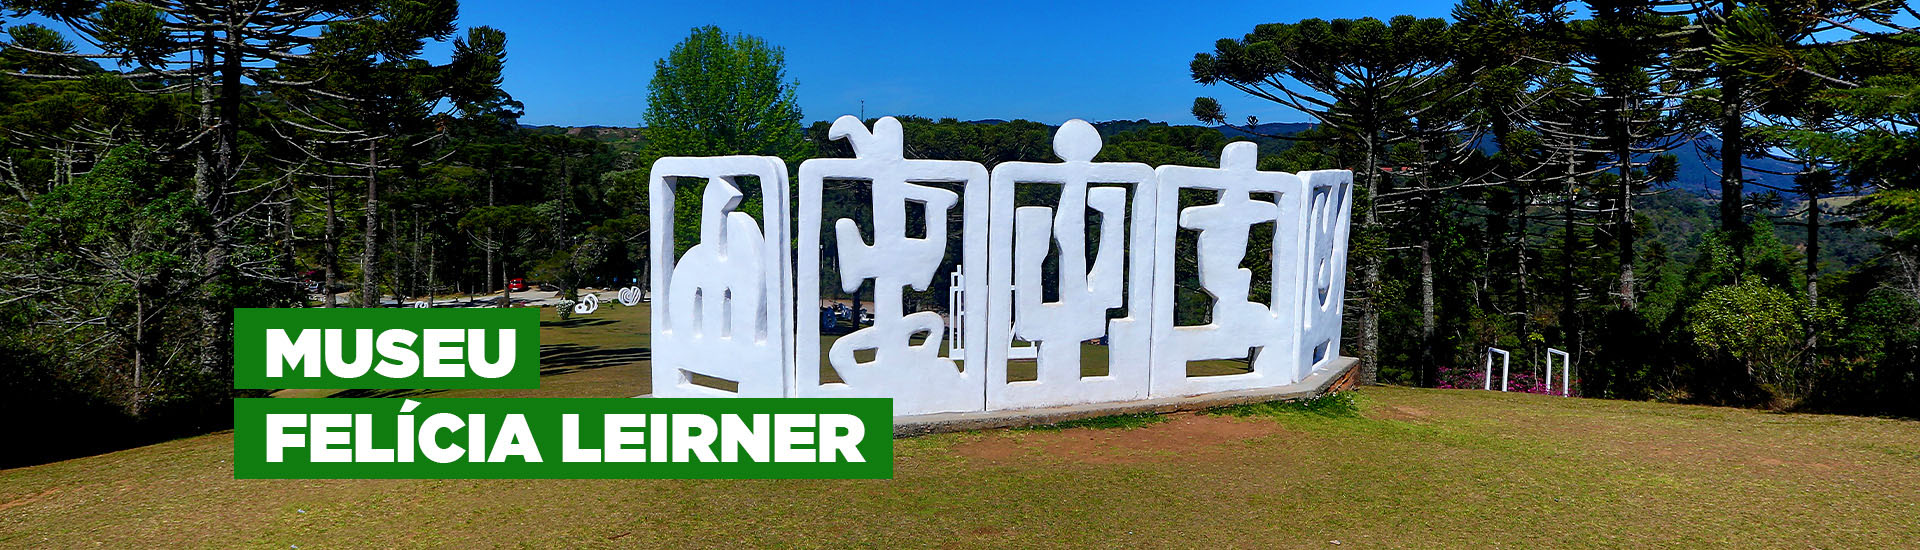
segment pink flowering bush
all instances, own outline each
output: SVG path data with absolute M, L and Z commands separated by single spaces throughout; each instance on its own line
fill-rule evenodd
M 1487 388 L 1487 373 L 1485 367 L 1443 367 L 1439 367 L 1439 380 L 1438 387 L 1444 389 L 1466 389 L 1481 390 Z M 1545 378 L 1534 374 L 1531 370 L 1513 369 L 1507 377 L 1507 390 L 1513 392 L 1560 395 L 1562 391 L 1559 373 L 1555 373 L 1552 391 L 1548 391 Z M 1500 390 L 1501 383 L 1499 370 L 1497 365 L 1492 374 L 1493 379 L 1491 386 L 1494 391 Z M 1572 396 L 1580 396 L 1576 382 Z

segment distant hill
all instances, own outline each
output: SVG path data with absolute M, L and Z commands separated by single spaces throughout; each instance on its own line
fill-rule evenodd
M 1316 124 L 1307 122 L 1275 122 L 1273 123 L 1262 123 L 1249 128 L 1251 132 L 1234 127 L 1222 125 L 1212 127 L 1229 137 L 1237 137 L 1260 138 L 1267 136 L 1289 136 L 1313 128 Z
M 1708 153 L 1719 149 L 1719 141 L 1704 137 L 1683 144 L 1672 152 L 1679 160 L 1679 173 L 1673 188 L 1696 193 L 1715 200 L 1719 197 L 1718 159 Z M 531 125 L 522 124 L 522 128 L 535 133 L 565 134 L 593 139 L 611 144 L 618 150 L 636 150 L 646 143 L 640 128 L 602 125 L 571 126 Z M 1313 128 L 1316 124 L 1308 122 L 1270 122 L 1257 125 L 1248 130 L 1222 125 L 1209 127 L 1230 138 L 1243 138 L 1260 143 L 1262 151 L 1269 153 L 1285 148 L 1288 142 L 1270 136 L 1288 136 Z M 1793 165 L 1769 159 L 1749 159 L 1747 163 L 1750 183 L 1745 190 L 1748 194 L 1765 193 L 1771 190 L 1761 184 L 1782 188 L 1791 188 L 1792 178 L 1758 171 L 1787 172 L 1795 169 Z M 1105 136 L 1157 126 L 1195 126 L 1140 119 L 1096 122 L 1095 127 Z M 980 119 L 966 122 L 973 124 L 991 125 L 1005 123 L 1006 119 Z
M 1716 199 L 1720 196 L 1719 175 L 1719 159 L 1716 155 L 1720 148 L 1720 143 L 1717 139 L 1702 137 L 1687 142 L 1669 153 L 1676 155 L 1679 166 L 1679 174 L 1672 187 L 1697 192 Z M 1747 194 L 1764 193 L 1772 190 L 1757 183 L 1784 189 L 1792 188 L 1792 177 L 1762 172 L 1791 172 L 1799 168 L 1790 164 L 1771 159 L 1749 159 L 1743 163 L 1747 168 L 1744 175 L 1749 182 L 1745 189 Z

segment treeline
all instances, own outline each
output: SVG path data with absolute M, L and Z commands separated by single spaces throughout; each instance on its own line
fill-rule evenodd
M 417 2 L 255 3 L 5 2 L 0 17 L 41 16 L 65 28 L 7 22 L 0 51 L 0 241 L 0 384 L 0 418 L 13 427 L 0 465 L 24 463 L 224 427 L 232 421 L 231 311 L 237 307 L 367 307 L 419 297 L 501 289 L 508 278 L 523 277 L 569 287 L 593 280 L 630 279 L 644 232 L 643 179 L 611 177 L 633 161 L 596 140 L 521 130 L 521 105 L 500 89 L 507 37 L 491 27 L 457 28 L 455 1 Z M 435 64 L 421 55 L 429 42 L 449 43 L 451 59 Z
M 1348 346 L 1368 379 L 1434 386 L 1442 374 L 1477 370 L 1488 345 L 1514 350 L 1516 365 L 1534 369 L 1549 346 L 1573 352 L 1578 390 L 1585 395 L 1905 414 L 1920 413 L 1920 283 L 1919 136 L 1920 36 L 1908 25 L 1914 10 L 1902 2 L 1680 1 L 1544 2 L 1468 0 L 1453 8 L 1452 21 L 1405 16 L 1266 24 L 1193 57 L 1192 79 L 1300 110 L 1320 123 L 1275 162 L 1285 168 L 1353 167 L 1360 190 L 1349 284 Z M 1671 190 L 1679 168 L 1673 150 L 1704 150 L 1720 181 L 1714 225 L 1694 250 L 1672 250 L 1644 205 Z M 1878 253 L 1861 264 L 1829 270 L 1822 233 L 1864 231 L 1877 241 Z M 1197 118 L 1218 124 L 1231 120 L 1216 99 L 1202 97 L 1192 107 Z M 1769 171 L 1777 183 L 1769 201 L 1747 194 Z M 1778 236 L 1781 228 L 1800 234 L 1789 247 Z M 1865 196 L 1842 207 L 1829 198 Z

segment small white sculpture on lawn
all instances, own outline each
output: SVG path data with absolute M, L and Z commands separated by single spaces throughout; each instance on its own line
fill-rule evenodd
M 904 159 L 902 126 L 893 117 L 879 119 L 870 130 L 856 117 L 844 116 L 831 124 L 829 138 L 847 140 L 855 152 L 855 159 L 810 159 L 800 166 L 797 303 L 810 307 L 818 303 L 822 262 L 820 245 L 825 181 L 862 181 L 870 190 L 873 243 L 866 243 L 855 220 L 842 218 L 833 222 L 840 289 L 856 294 L 867 280 L 873 281 L 873 324 L 834 340 L 826 352 L 827 364 L 841 381 L 824 384 L 816 360 L 822 336 L 817 315 L 800 315 L 796 342 L 798 347 L 797 394 L 803 397 L 893 397 L 896 414 L 984 410 L 984 369 L 979 366 L 985 347 L 964 342 L 965 355 L 959 362 L 941 353 L 946 330 L 944 317 L 937 311 L 905 312 L 904 289 L 927 290 L 948 256 L 949 212 L 957 206 L 962 211 L 962 270 L 984 266 L 988 217 L 986 213 L 988 173 L 978 162 Z M 964 271 L 966 312 L 985 311 L 984 275 Z M 978 339 L 985 316 L 968 314 L 961 334 Z M 908 220 L 908 203 L 918 204 L 922 219 Z M 908 223 L 924 227 L 923 237 L 908 237 Z M 958 184 L 965 196 L 929 184 Z
M 1156 190 L 1154 169 L 1144 164 L 1093 162 L 1103 143 L 1092 124 L 1077 119 L 1066 122 L 1055 134 L 1054 151 L 1062 163 L 1006 162 L 993 169 L 991 192 L 992 243 L 989 247 L 990 296 L 988 301 L 987 398 L 992 406 L 1013 408 L 1144 399 L 1148 392 L 1149 338 L 1147 322 L 1151 292 L 1154 251 L 1153 224 Z M 1015 338 L 1037 345 L 1034 380 L 1010 381 L 1008 369 Z M 1082 376 L 1082 342 L 1104 338 L 1109 345 L 1105 375 Z M 1057 190 L 1057 207 L 1033 206 L 1015 207 L 1020 184 L 1040 184 Z M 1057 260 L 1057 301 L 1047 302 L 1042 266 L 1051 255 Z M 1098 245 L 1091 267 L 1087 261 L 1089 213 L 1098 214 Z M 1125 307 L 1125 316 L 1108 320 L 1109 310 Z M 1133 195 L 1131 216 L 1127 209 L 1129 190 Z
M 599 305 L 599 301 L 597 295 L 590 293 L 582 293 L 573 306 L 573 310 L 575 314 L 591 314 L 597 311 Z
M 696 158 L 668 157 L 655 162 L 650 176 L 651 286 L 666 297 L 652 308 L 652 394 L 659 397 L 791 397 L 792 325 L 787 227 L 787 169 L 777 157 L 733 156 Z M 674 215 L 677 192 L 700 192 L 699 241 L 676 258 Z M 739 209 L 745 196 L 740 186 L 750 178 L 759 184 L 765 225 Z M 706 180 L 702 188 L 680 190 L 681 181 Z
M 631 307 L 637 305 L 640 300 L 640 292 L 639 288 L 630 286 L 619 289 L 617 300 L 621 305 Z

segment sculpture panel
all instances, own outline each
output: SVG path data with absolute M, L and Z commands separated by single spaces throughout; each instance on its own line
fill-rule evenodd
M 902 126 L 892 117 L 879 119 L 870 131 L 859 119 L 844 115 L 831 126 L 829 138 L 848 140 L 855 152 L 855 159 L 810 159 L 800 166 L 797 303 L 802 309 L 818 306 L 822 261 L 837 261 L 840 289 L 856 293 L 867 279 L 874 282 L 873 324 L 834 340 L 827 351 L 826 363 L 841 381 L 825 382 L 815 364 L 822 336 L 818 315 L 800 315 L 797 337 L 797 395 L 804 397 L 893 397 L 897 415 L 985 409 L 982 361 L 984 346 L 963 343 L 964 355 L 956 358 L 942 353 L 947 321 L 937 311 L 904 311 L 904 289 L 927 290 L 948 252 L 948 211 L 961 208 L 963 253 L 962 271 L 968 310 L 983 311 L 986 292 L 977 290 L 987 277 L 965 271 L 985 265 L 987 171 L 973 162 L 904 159 Z M 870 187 L 873 243 L 866 243 L 853 219 L 841 218 L 833 222 L 837 258 L 820 258 L 824 184 L 828 179 L 861 181 Z M 918 203 L 925 235 L 916 238 L 907 236 L 907 203 Z M 981 318 L 975 314 L 961 333 L 979 339 Z M 928 183 L 960 184 L 965 196 L 933 186 Z M 858 359 L 860 353 L 872 353 L 872 359 Z
M 1103 145 L 1093 125 L 1075 118 L 1062 125 L 1053 141 L 1060 163 L 1006 162 L 992 170 L 991 207 L 990 285 L 987 362 L 987 400 L 990 408 L 1016 408 L 1141 399 L 1148 393 L 1149 340 L 1147 321 L 1150 301 L 1156 187 L 1154 170 L 1146 164 L 1091 162 Z M 1009 381 L 1009 366 L 1016 339 L 1035 344 L 1033 380 Z M 1057 207 L 1034 206 L 1016 207 L 1016 191 L 1020 184 L 1039 184 L 1057 187 Z M 1083 346 L 1108 346 L 1104 375 L 1084 376 L 1082 370 Z M 1044 301 L 1043 266 L 1050 255 L 1057 263 L 1056 302 Z M 1087 259 L 1089 214 L 1098 215 L 1097 249 L 1090 267 Z M 1109 320 L 1109 311 L 1125 307 L 1125 315 Z M 1129 192 L 1133 193 L 1131 215 L 1127 206 Z
M 792 346 L 791 271 L 788 262 L 788 181 L 785 163 L 776 157 L 732 156 L 699 158 L 662 158 L 654 164 L 650 178 L 650 237 L 651 287 L 660 293 L 652 308 L 652 387 L 656 397 L 791 397 Z M 676 198 L 681 180 L 705 179 L 700 190 L 699 241 L 677 258 L 674 228 Z M 765 225 L 737 209 L 745 196 L 739 185 L 748 177 L 759 181 Z
M 1219 169 L 1167 166 L 1157 168 L 1160 197 L 1155 243 L 1157 263 L 1154 272 L 1153 362 L 1150 394 L 1155 398 L 1284 385 L 1298 380 L 1302 373 L 1294 365 L 1299 338 L 1297 320 L 1287 312 L 1297 311 L 1300 301 L 1300 225 L 1292 222 L 1300 216 L 1299 196 L 1304 194 L 1303 180 L 1292 173 L 1257 171 L 1257 145 L 1238 141 L 1223 148 Z M 1180 229 L 1197 230 L 1195 259 L 1200 287 L 1212 298 L 1209 322 L 1203 325 L 1175 326 L 1176 236 Z M 1271 276 L 1268 303 L 1250 301 L 1253 271 L 1241 267 L 1253 225 L 1273 222 L 1272 250 L 1267 253 Z M 1207 376 L 1189 375 L 1189 361 L 1244 360 L 1247 364 L 1244 373 Z M 1214 203 L 1180 209 L 1180 192 L 1187 189 L 1210 190 L 1218 195 Z
M 1300 197 L 1303 210 L 1299 217 L 1305 250 L 1300 254 L 1305 260 L 1300 267 L 1303 272 L 1301 335 L 1298 378 L 1303 378 L 1339 356 L 1353 188 L 1351 172 L 1342 170 L 1300 172 L 1307 191 Z

